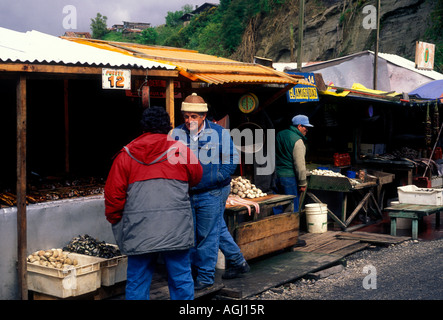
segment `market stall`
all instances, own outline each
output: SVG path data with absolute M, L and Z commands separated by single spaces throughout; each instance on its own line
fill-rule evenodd
M 0 53 L 0 78 L 5 106 L 1 111 L 5 124 L 0 130 L 5 139 L 4 147 L 8 150 L 17 150 L 17 157 L 0 158 L 1 167 L 7 179 L 0 181 L 0 212 L 3 218 L 8 220 L 8 226 L 16 220 L 17 228 L 13 226 L 8 230 L 18 230 L 17 237 L 11 236 L 11 241 L 4 244 L 11 252 L 8 261 L 0 261 L 0 271 L 9 277 L 5 280 L 8 284 L 1 293 L 2 299 L 27 298 L 25 257 L 33 250 L 63 245 L 62 240 L 49 237 L 35 239 L 27 224 L 34 216 L 34 210 L 38 208 L 53 215 L 62 215 L 72 203 L 82 203 L 82 214 L 62 216 L 69 220 L 59 224 L 55 235 L 70 237 L 87 232 L 96 237 L 109 238 L 110 225 L 105 221 L 102 207 L 96 206 L 96 202 L 103 204 L 102 191 L 105 177 L 112 162 L 112 156 L 139 133 L 137 126 L 141 110 L 150 105 L 164 106 L 169 113 L 173 124 L 181 120 L 178 112 L 181 100 L 192 92 L 203 93 L 212 107 L 218 121 L 233 107 L 237 108 L 239 99 L 246 93 L 253 91 L 259 92 L 260 106 L 265 107 L 301 81 L 299 77 L 292 77 L 263 66 L 203 55 L 191 50 L 157 48 L 145 46 L 92 40 L 86 44 L 84 40 L 52 37 L 35 31 L 22 33 L 0 28 L 2 49 Z M 69 225 L 72 218 L 80 219 L 70 233 L 66 232 L 64 225 Z M 120 87 L 121 83 L 117 77 L 123 77 L 131 84 Z M 88 180 L 76 185 L 71 184 L 80 177 Z M 95 226 L 96 233 L 90 231 L 84 226 Z M 41 230 L 40 224 L 44 220 L 37 220 L 36 230 Z M 28 247 L 27 235 L 34 242 Z M 13 262 L 19 261 L 18 272 Z M 57 220 L 47 222 L 50 227 Z
M 367 174 L 366 170 L 360 170 L 359 176 L 354 175 L 350 178 L 342 174 L 329 170 L 312 170 L 308 178 L 307 196 L 317 203 L 323 203 L 315 194 L 315 190 L 325 191 L 339 194 L 339 196 L 342 200 L 341 211 L 338 215 L 328 209 L 328 214 L 343 230 L 348 231 L 361 227 L 367 224 L 371 221 L 368 216 L 371 212 L 368 205 L 372 205 L 375 218 L 382 219 L 382 213 L 379 204 L 379 200 L 382 193 L 382 186 L 393 181 L 393 175 L 376 172 L 371 173 L 378 175 Z M 351 223 L 362 209 L 365 213 L 364 223 L 350 227 Z M 352 195 L 358 198 L 358 202 L 354 208 L 348 208 L 348 197 Z M 348 209 L 353 211 L 347 216 Z
M 429 100 L 410 94 L 367 89 L 356 82 L 351 88 L 344 88 L 331 85 L 325 90 L 320 91 L 320 105 L 312 112 L 317 120 L 315 130 L 310 131 L 308 161 L 322 165 L 332 164 L 334 153 L 349 154 L 352 166 L 395 174 L 395 180 L 392 187 L 388 187 L 387 198 L 392 198 L 396 196 L 395 186 L 400 185 L 421 183 L 431 186 L 438 186 L 442 172 L 440 167 L 441 157 L 441 128 L 440 113 L 441 103 L 439 99 Z

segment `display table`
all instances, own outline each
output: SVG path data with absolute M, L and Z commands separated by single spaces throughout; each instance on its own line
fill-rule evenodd
M 254 206 L 250 205 L 251 215 L 249 215 L 248 210 L 245 206 L 227 204 L 225 210 L 225 218 L 228 229 L 247 260 L 290 247 L 296 244 L 298 240 L 299 230 L 299 216 L 298 212 L 294 212 L 293 200 L 296 196 L 288 195 L 266 195 L 268 196 L 252 199 L 247 199 L 257 203 L 260 209 L 259 213 L 255 211 Z M 282 206 L 284 213 L 274 215 L 272 209 L 277 206 Z
M 321 203 L 323 202 L 309 190 L 331 191 L 340 193 L 343 199 L 342 202 L 341 219 L 328 208 L 328 214 L 344 231 L 348 231 L 365 225 L 366 224 L 355 226 L 350 229 L 349 225 L 362 208 L 367 213 L 367 206 L 371 200 L 376 209 L 376 212 L 381 219 L 382 217 L 382 212 L 373 194 L 378 185 L 377 178 L 372 179 L 361 183 L 357 183 L 346 177 L 338 177 L 315 175 L 309 175 L 308 178 L 307 194 L 314 202 Z M 348 194 L 353 193 L 360 196 L 361 200 L 354 209 L 350 215 L 346 217 L 348 201 Z M 303 195 L 301 201 L 301 207 L 305 199 Z
M 391 235 L 395 236 L 397 227 L 397 218 L 404 218 L 412 220 L 412 239 L 414 240 L 418 239 L 418 221 L 429 215 L 436 214 L 436 226 L 440 225 L 440 213 L 443 209 L 443 206 L 437 205 L 429 205 L 407 204 L 398 204 L 384 208 L 389 214 L 390 219 L 391 217 Z

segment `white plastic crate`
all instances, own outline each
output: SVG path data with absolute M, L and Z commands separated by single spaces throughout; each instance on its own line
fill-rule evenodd
M 32 291 L 43 293 L 55 297 L 64 298 L 77 296 L 97 290 L 101 285 L 101 281 L 100 258 L 73 253 L 68 253 L 68 257 L 72 259 L 77 259 L 78 265 L 67 270 L 52 268 L 27 262 L 27 267 L 28 289 Z
M 420 188 L 414 185 L 406 185 L 408 186 L 398 187 L 399 203 L 415 204 L 432 205 L 443 205 L 443 189 L 435 188 Z
M 100 262 L 101 274 L 101 284 L 104 286 L 111 286 L 117 283 L 127 280 L 127 273 L 128 257 L 124 255 L 120 256 L 108 259 L 100 258 L 101 260 L 105 260 Z

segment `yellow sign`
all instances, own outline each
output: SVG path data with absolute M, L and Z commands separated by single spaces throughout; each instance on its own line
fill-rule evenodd
M 297 85 L 289 90 L 289 97 L 290 101 L 318 101 L 318 95 L 316 87 L 299 86 Z

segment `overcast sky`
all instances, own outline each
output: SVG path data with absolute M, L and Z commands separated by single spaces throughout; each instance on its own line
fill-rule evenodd
M 0 27 L 2 27 L 22 32 L 35 30 L 57 36 L 63 35 L 65 31 L 91 32 L 90 27 L 91 18 L 95 18 L 98 12 L 108 18 L 107 22 L 108 28 L 115 24 L 120 24 L 124 21 L 141 22 L 151 23 L 154 27 L 165 23 L 165 18 L 168 11 L 172 12 L 181 10 L 184 5 L 188 4 L 194 6 L 201 5 L 207 1 L 201 0 L 14 0 L 10 1 L 4 0 L 0 0 Z M 219 0 L 212 0 L 207 2 L 219 4 Z

